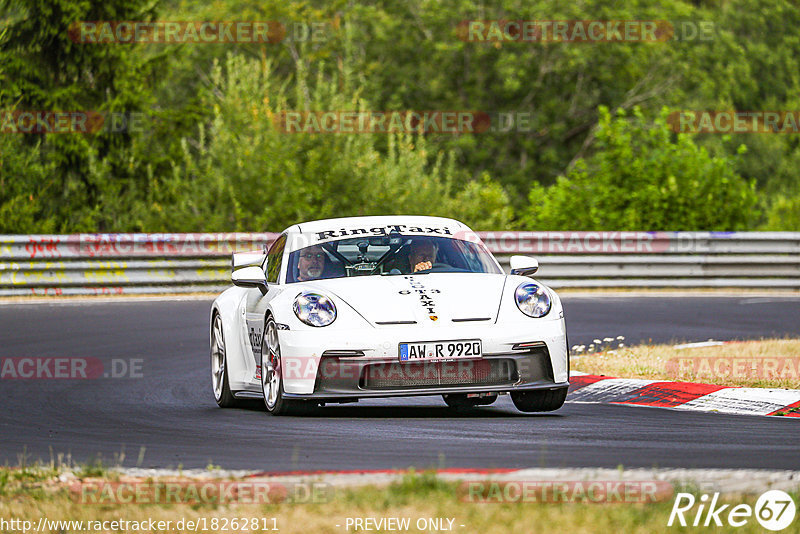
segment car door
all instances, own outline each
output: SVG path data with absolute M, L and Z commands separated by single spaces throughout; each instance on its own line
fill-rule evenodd
M 264 267 L 269 290 L 264 294 L 258 289 L 249 289 L 244 301 L 245 320 L 244 324 L 246 331 L 244 336 L 251 358 L 248 359 L 248 369 L 253 372 L 249 375 L 256 379 L 260 380 L 260 367 L 262 340 L 264 333 L 265 315 L 269 302 L 280 292 L 281 266 L 287 238 L 286 234 L 282 234 L 274 241 L 269 250 L 262 268 Z

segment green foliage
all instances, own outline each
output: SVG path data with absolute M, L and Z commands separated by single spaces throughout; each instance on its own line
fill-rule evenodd
M 666 120 L 670 112 L 665 108 L 652 125 L 637 107 L 630 116 L 620 109 L 613 118 L 607 108 L 601 106 L 599 123 L 595 135 L 596 153 L 587 160 L 579 160 L 571 171 L 548 190 L 533 189 L 529 198 L 530 208 L 525 221 L 529 226 L 539 229 L 611 230 L 688 230 L 700 228 L 711 230 L 737 230 L 747 228 L 752 222 L 757 199 L 753 185 L 736 174 L 731 161 L 725 156 L 712 157 L 705 148 L 697 146 L 689 134 L 672 134 Z
M 342 216 L 390 213 L 414 213 L 458 216 L 477 224 L 509 224 L 511 215 L 507 197 L 501 187 L 486 177 L 459 190 L 463 174 L 456 171 L 452 155 L 444 152 L 429 156 L 427 139 L 418 135 L 389 135 L 386 150 L 377 148 L 383 134 L 282 133 L 276 126 L 276 119 L 289 110 L 371 110 L 363 99 L 340 92 L 339 87 L 352 83 L 346 68 L 336 69 L 330 79 L 320 75 L 308 80 L 303 64 L 297 64 L 295 83 L 307 90 L 291 92 L 275 80 L 274 66 L 268 61 L 249 60 L 239 55 L 230 55 L 223 64 L 215 64 L 210 77 L 217 98 L 209 130 L 201 129 L 196 138 L 183 139 L 183 158 L 175 162 L 172 179 L 165 182 L 151 199 L 158 215 L 148 227 L 160 228 L 177 227 L 204 230 L 220 228 L 243 230 L 254 228 L 276 230 L 304 220 Z M 493 211 L 487 214 L 482 210 L 488 205 Z
M 126 46 L 97 46 L 73 42 L 70 36 L 71 24 L 77 21 L 110 20 L 150 20 L 154 15 L 148 0 L 115 0 L 101 3 L 84 0 L 0 0 L 0 7 L 7 15 L 7 34 L 0 42 L 0 61 L 3 65 L 2 78 L 7 81 L 0 96 L 0 110 L 41 111 L 82 111 L 130 113 L 146 108 L 152 95 L 149 83 L 155 66 Z M 114 133 L 105 130 L 94 134 L 14 134 L 20 139 L 0 141 L 4 163 L 0 170 L 0 213 L 6 216 L 0 224 L 4 231 L 58 231 L 69 232 L 119 229 L 114 214 L 127 208 L 124 196 L 135 197 L 140 186 L 137 165 L 132 165 L 132 132 Z
M 82 465 L 74 474 L 80 479 L 87 478 L 96 478 L 109 476 L 108 469 L 104 464 L 101 458 L 97 457 L 92 461 Z
M 766 222 L 759 230 L 780 231 L 800 231 L 800 194 L 796 193 L 792 194 L 784 194 L 780 193 L 772 197 L 766 213 Z
M 0 135 L 0 233 L 53 233 L 55 229 L 54 219 L 41 218 L 41 213 L 47 208 L 43 204 L 47 202 L 52 182 L 53 164 L 44 162 L 38 157 L 39 146 L 28 147 L 23 144 L 20 135 Z
M 198 0 L 0 0 L 0 110 L 85 110 L 147 114 L 145 130 L 87 135 L 0 134 L 0 232 L 192 231 L 279 230 L 293 222 L 320 217 L 367 214 L 416 213 L 457 217 L 479 229 L 548 228 L 571 229 L 798 229 L 800 136 L 755 134 L 676 136 L 665 129 L 661 110 L 796 110 L 800 105 L 800 76 L 795 65 L 800 53 L 800 5 L 792 0 L 644 1 L 595 0 L 580 2 L 500 0 L 490 6 L 476 0 L 412 0 L 401 2 Z M 288 134 L 277 132 L 269 117 L 288 110 L 467 110 L 530 115 L 532 128 L 458 135 Z M 536 20 L 659 20 L 713 23 L 712 38 L 649 43 L 468 43 L 459 37 L 458 22 L 477 19 Z M 89 45 L 71 41 L 69 28 L 77 20 L 281 20 L 290 32 L 282 43 Z M 323 23 L 321 39 L 303 40 L 297 30 L 310 23 Z
M 690 48 L 683 44 L 613 43 L 589 44 L 551 43 L 501 43 L 467 42 L 459 38 L 457 25 L 461 20 L 490 19 L 521 20 L 672 20 L 689 16 L 692 10 L 682 1 L 668 0 L 657 4 L 638 0 L 623 3 L 607 0 L 572 2 L 503 0 L 489 7 L 478 1 L 448 0 L 444 2 L 379 2 L 374 5 L 353 7 L 351 14 L 358 44 L 356 51 L 362 62 L 369 89 L 380 109 L 475 109 L 491 112 L 532 113 L 532 131 L 499 132 L 435 140 L 437 144 L 461 148 L 461 163 L 477 175 L 486 170 L 512 188 L 516 207 L 523 207 L 532 179 L 546 185 L 552 183 L 582 146 L 586 135 L 596 122 L 598 105 L 627 108 L 650 99 L 671 100 L 680 96 L 671 93 L 687 62 L 683 57 Z
M 445 481 L 438 476 L 435 470 L 425 470 L 418 472 L 412 468 L 399 479 L 388 486 L 380 503 L 381 507 L 386 508 L 397 505 L 406 505 L 414 499 L 423 496 L 435 502 L 448 498 L 456 493 L 458 487 L 455 483 Z

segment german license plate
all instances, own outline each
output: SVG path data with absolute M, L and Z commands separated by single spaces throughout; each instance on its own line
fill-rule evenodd
M 399 343 L 399 361 L 404 362 L 445 360 L 451 360 L 465 358 L 480 358 L 482 354 L 481 340 L 459 340 L 455 341 L 422 342 L 412 343 Z

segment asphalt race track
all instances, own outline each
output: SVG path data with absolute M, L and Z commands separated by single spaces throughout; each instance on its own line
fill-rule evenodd
M 210 388 L 207 324 L 210 300 L 172 301 L 32 304 L 18 303 L 0 305 L 0 358 L 78 356 L 103 359 L 141 359 L 141 378 L 100 378 L 92 380 L 0 380 L 0 462 L 16 466 L 23 451 L 27 462 L 63 453 L 82 463 L 100 456 L 105 463 L 147 467 L 202 468 L 210 464 L 231 468 L 277 471 L 332 469 L 373 469 L 414 467 L 539 467 L 582 466 L 759 468 L 790 469 L 800 468 L 800 420 L 792 419 L 681 412 L 663 409 L 569 403 L 556 413 L 532 415 L 517 413 L 507 395 L 492 406 L 467 415 L 450 412 L 439 397 L 365 401 L 355 404 L 325 407 L 310 417 L 269 417 L 256 402 L 251 409 L 222 410 L 215 406 Z M 744 339 L 772 336 L 800 336 L 800 297 L 596 297 L 564 297 L 571 344 L 588 344 L 596 337 L 626 336 L 626 343 Z

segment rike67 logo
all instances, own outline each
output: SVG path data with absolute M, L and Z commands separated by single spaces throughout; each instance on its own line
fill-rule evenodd
M 770 490 L 760 496 L 753 507 L 747 504 L 739 504 L 734 506 L 730 504 L 718 504 L 720 493 L 714 493 L 709 502 L 709 497 L 706 493 L 696 499 L 694 495 L 689 493 L 677 493 L 667 525 L 672 526 L 676 523 L 681 526 L 718 526 L 741 527 L 745 525 L 754 517 L 763 528 L 772 531 L 780 531 L 792 524 L 796 513 L 796 506 L 791 496 L 785 492 L 778 490 Z

